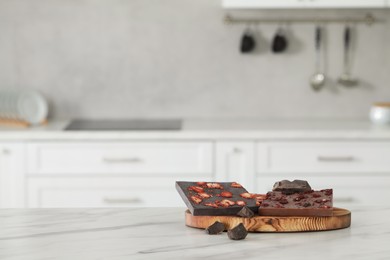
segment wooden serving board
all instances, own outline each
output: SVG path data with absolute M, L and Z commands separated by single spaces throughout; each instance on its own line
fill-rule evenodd
M 251 218 L 245 218 L 237 216 L 193 216 L 188 209 L 185 213 L 185 224 L 190 227 L 206 229 L 216 221 L 218 221 L 225 224 L 226 229 L 230 229 L 241 223 L 243 223 L 246 228 L 249 232 L 292 232 L 315 231 L 335 230 L 349 227 L 351 223 L 351 212 L 348 210 L 340 208 L 334 208 L 333 212 L 333 216 L 312 217 L 294 216 L 283 217 L 279 216 L 255 216 Z

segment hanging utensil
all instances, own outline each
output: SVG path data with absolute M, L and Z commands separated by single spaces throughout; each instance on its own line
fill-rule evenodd
M 255 49 L 256 45 L 255 37 L 250 29 L 249 25 L 248 25 L 244 32 L 244 33 L 241 39 L 240 48 L 241 53 L 249 53 L 253 51 Z
M 282 27 L 279 27 L 273 39 L 272 44 L 272 52 L 275 53 L 280 53 L 285 52 L 288 47 L 288 40 Z
M 317 26 L 315 32 L 315 40 L 316 60 L 316 73 L 311 77 L 310 82 L 311 86 L 313 90 L 318 91 L 324 86 L 326 79 L 325 75 L 322 71 L 321 73 L 322 61 L 321 57 L 322 53 L 321 51 L 322 47 L 321 45 L 322 41 L 322 28 L 319 26 Z
M 351 29 L 347 24 L 344 31 L 344 47 L 343 70 L 343 74 L 339 77 L 338 82 L 342 85 L 348 87 L 353 87 L 357 85 L 358 84 L 358 80 L 352 77 L 351 72 L 351 64 L 350 57 L 351 47 L 350 49 L 351 41 Z

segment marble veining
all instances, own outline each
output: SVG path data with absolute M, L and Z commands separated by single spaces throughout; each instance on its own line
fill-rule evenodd
M 378 207 L 352 209 L 352 226 L 346 229 L 323 232 L 279 233 L 251 233 L 244 241 L 232 241 L 228 239 L 226 233 L 212 236 L 206 234 L 203 230 L 186 227 L 184 223 L 184 208 L 179 208 L 83 209 L 0 209 L 0 260 L 71 259 L 233 259 L 280 259 L 284 258 L 293 259 L 390 259 L 390 249 L 387 244 L 390 239 L 390 208 Z

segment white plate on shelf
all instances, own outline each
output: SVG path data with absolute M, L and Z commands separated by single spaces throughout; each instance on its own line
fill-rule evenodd
M 46 118 L 48 113 L 48 106 L 46 101 L 42 95 L 37 92 L 31 91 L 22 93 L 18 96 L 17 107 L 18 115 L 26 121 L 32 124 L 39 124 L 43 122 Z
M 47 117 L 48 113 L 48 105 L 44 97 L 39 93 L 35 91 L 27 90 L 29 91 L 6 90 L 2 90 L 0 93 L 0 117 L 8 119 L 12 119 L 23 120 L 29 123 L 34 125 L 42 123 Z

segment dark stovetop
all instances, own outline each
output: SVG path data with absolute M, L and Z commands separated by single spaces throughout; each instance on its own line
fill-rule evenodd
M 176 119 L 141 119 L 119 120 L 101 120 L 79 119 L 75 119 L 64 129 L 67 131 L 141 131 L 174 130 L 181 130 L 182 126 L 182 120 Z

